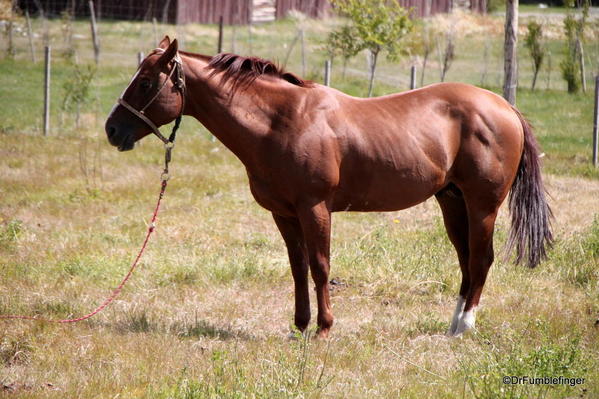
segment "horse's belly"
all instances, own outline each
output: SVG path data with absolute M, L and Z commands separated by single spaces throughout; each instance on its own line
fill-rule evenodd
M 335 193 L 333 204 L 333 211 L 361 211 L 365 212 L 378 211 L 394 211 L 408 208 L 425 201 L 441 189 L 445 183 L 445 176 L 441 173 L 433 173 L 425 175 L 419 174 L 408 175 L 397 172 L 398 176 L 390 176 L 382 175 L 365 177 L 361 179 L 359 177 L 342 181 Z

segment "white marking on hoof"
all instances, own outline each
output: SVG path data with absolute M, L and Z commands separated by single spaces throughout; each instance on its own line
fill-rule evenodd
M 451 324 L 447 332 L 448 337 L 449 336 L 454 336 L 460 319 L 461 319 L 463 311 L 465 304 L 465 300 L 466 299 L 459 295 L 456 305 L 452 319 Z
M 475 312 L 476 308 L 473 308 L 463 313 L 461 319 L 460 319 L 456 330 L 454 334 L 456 337 L 460 336 L 467 331 L 475 328 L 475 323 L 476 319 Z

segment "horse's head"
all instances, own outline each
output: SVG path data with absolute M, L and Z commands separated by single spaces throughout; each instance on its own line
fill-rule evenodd
M 184 84 L 182 78 L 182 72 L 176 39 L 171 42 L 167 35 L 158 46 L 142 63 L 126 89 L 122 94 L 106 120 L 105 127 L 109 142 L 120 151 L 125 151 L 133 149 L 134 143 L 149 134 L 154 133 L 164 141 L 164 137 L 158 132 L 158 127 L 171 122 L 183 113 L 184 101 Z

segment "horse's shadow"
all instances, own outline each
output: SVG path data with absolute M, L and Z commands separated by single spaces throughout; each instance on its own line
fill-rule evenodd
M 150 317 L 144 312 L 136 312 L 128 314 L 119 320 L 111 322 L 101 322 L 95 321 L 94 325 L 111 330 L 120 334 L 139 333 L 155 333 L 169 335 L 173 335 L 183 339 L 190 338 L 211 338 L 224 341 L 233 340 L 253 340 L 257 337 L 233 326 L 221 326 L 202 319 L 197 318 L 184 320 L 177 320 L 172 322 L 154 319 Z

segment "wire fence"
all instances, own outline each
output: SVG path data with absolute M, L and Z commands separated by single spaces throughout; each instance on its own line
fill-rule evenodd
M 138 54 L 151 51 L 165 34 L 177 38 L 182 50 L 210 55 L 216 53 L 219 40 L 219 30 L 216 24 L 182 23 L 163 23 L 163 8 L 147 3 L 145 16 L 133 21 L 107 18 L 107 8 L 96 7 L 98 56 L 97 61 L 89 13 L 89 3 L 70 0 L 43 1 L 44 11 L 16 8 L 11 17 L 0 22 L 0 30 L 4 35 L 0 49 L 0 59 L 15 61 L 0 66 L 7 79 L 15 78 L 8 85 L 26 85 L 29 89 L 14 93 L 5 106 L 0 123 L 0 131 L 21 126 L 27 121 L 30 131 L 41 132 L 43 124 L 43 63 L 45 46 L 52 46 L 52 66 L 50 123 L 54 132 L 78 111 L 68 107 L 70 101 L 77 102 L 77 96 L 87 96 L 94 100 L 80 107 L 92 111 L 95 129 L 99 127 L 120 91 L 124 88 L 138 65 Z M 257 56 L 286 64 L 286 69 L 318 82 L 324 82 L 326 53 L 323 49 L 324 37 L 340 22 L 334 19 L 300 21 L 288 19 L 274 23 L 268 22 L 224 26 L 222 44 L 223 51 Z M 500 87 L 503 79 L 502 34 L 489 34 L 486 26 L 455 37 L 455 59 L 445 79 L 490 87 Z M 450 21 L 447 29 L 437 32 L 426 60 L 419 47 L 398 62 L 380 60 L 376 81 L 399 91 L 410 88 L 410 68 L 415 64 L 418 86 L 440 81 L 443 53 L 446 47 L 447 33 L 456 26 Z M 333 86 L 356 95 L 366 94 L 357 90 L 355 82 L 367 80 L 369 56 L 364 51 L 345 65 L 342 60 L 334 58 L 329 76 Z M 560 75 L 561 45 L 554 40 L 552 53 L 539 77 L 537 88 L 565 90 L 566 86 Z M 588 42 L 586 50 L 589 87 L 599 66 L 599 42 Z M 525 49 L 520 46 L 519 83 L 521 87 L 529 87 L 532 77 L 532 70 Z M 67 93 L 85 77 L 88 66 L 95 71 L 87 93 Z M 137 0 L 125 0 L 118 7 L 133 15 L 143 8 Z M 256 3 L 263 14 L 273 14 L 274 0 Z M 303 32 L 305 45 L 303 51 L 297 38 L 300 27 Z M 462 22 L 476 17 L 457 14 L 456 18 Z M 73 6 L 83 8 L 79 17 L 73 11 Z M 109 0 L 95 0 L 107 6 Z M 438 20 L 431 20 L 428 25 L 436 25 Z M 472 40 L 477 34 L 485 37 Z M 69 3 L 71 8 L 60 8 Z M 482 24 L 491 21 L 483 18 Z

